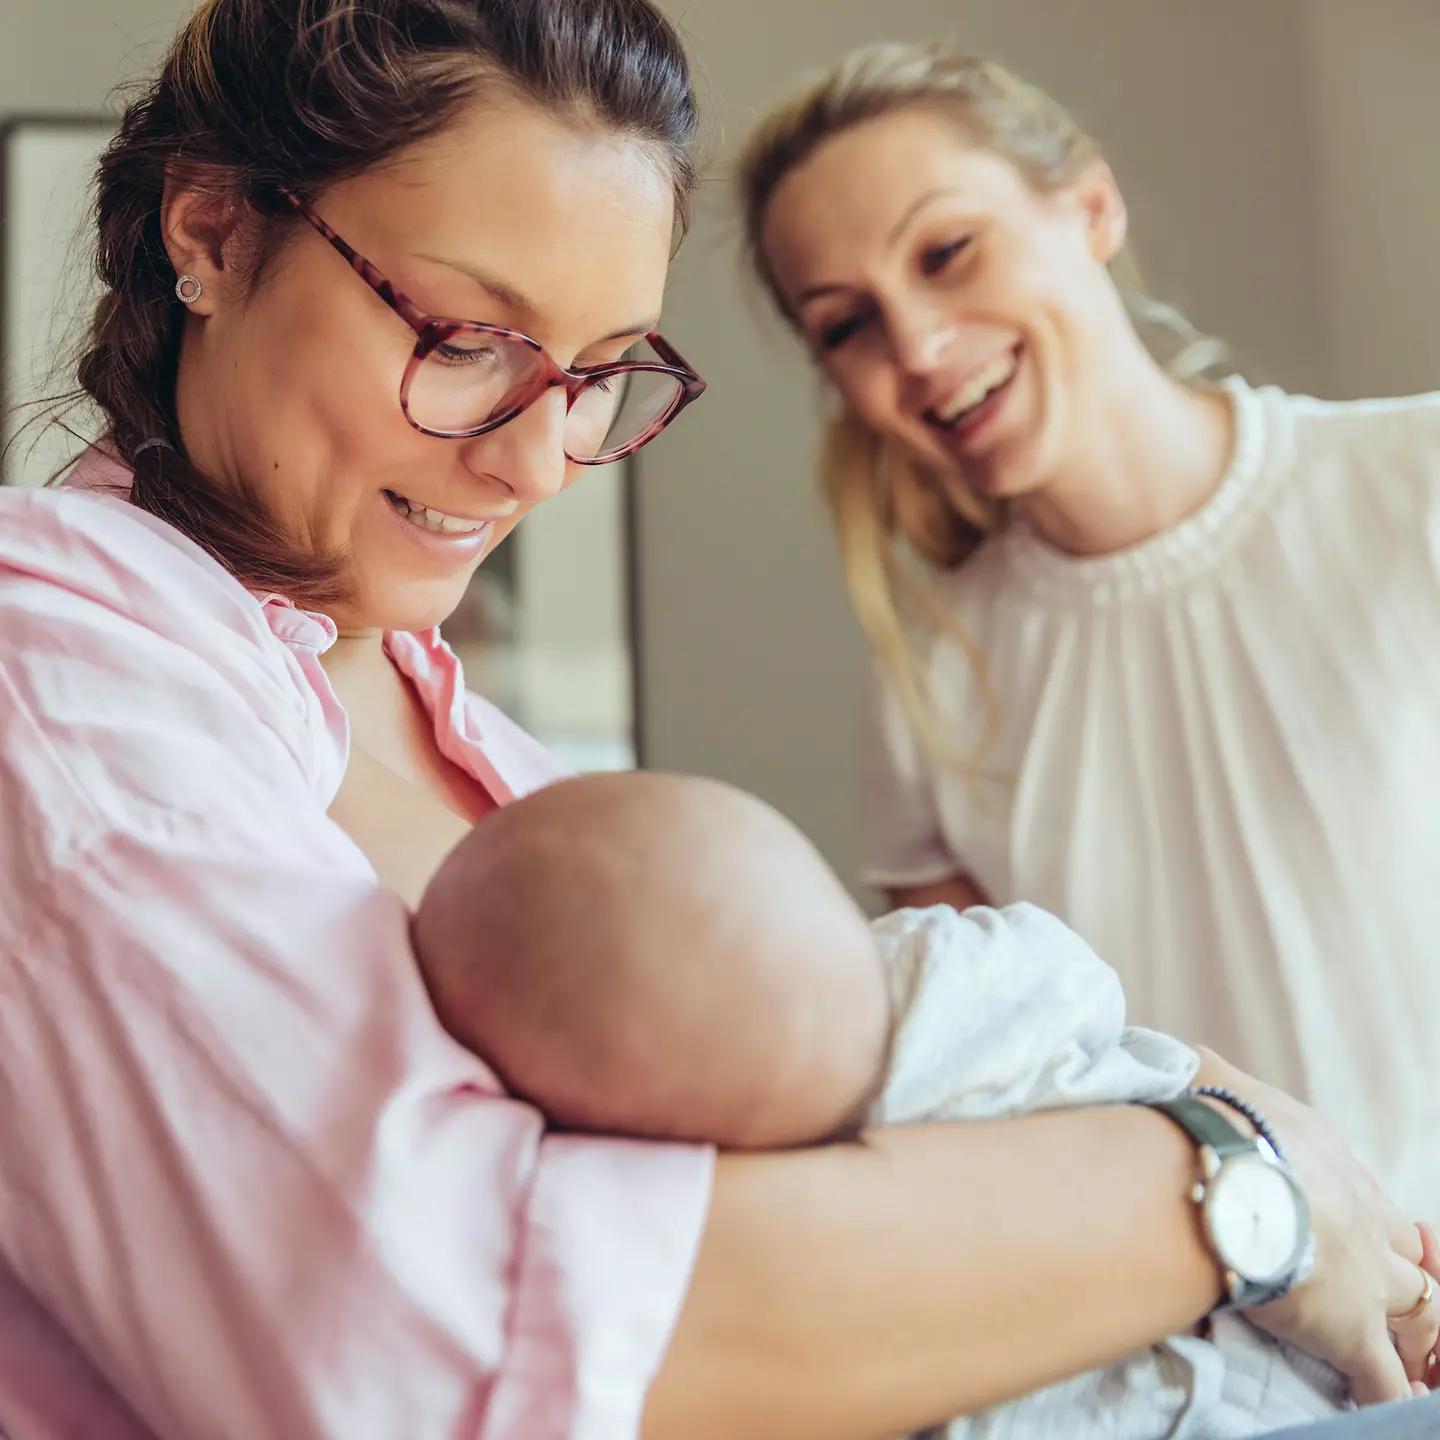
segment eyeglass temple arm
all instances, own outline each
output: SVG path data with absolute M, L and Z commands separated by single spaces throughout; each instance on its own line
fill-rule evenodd
M 392 284 L 377 267 L 346 241 L 323 219 L 293 192 L 283 191 L 285 198 L 298 213 L 325 239 L 336 249 L 352 268 L 375 292 L 385 304 L 401 317 L 419 336 L 431 317 Z
M 647 341 L 664 363 L 683 372 L 686 377 L 686 387 L 695 397 L 706 388 L 706 383 L 698 373 L 658 331 L 652 331 L 646 337 Z

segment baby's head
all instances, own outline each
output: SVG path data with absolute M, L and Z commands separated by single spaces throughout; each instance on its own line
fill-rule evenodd
M 427 891 L 415 921 L 416 952 L 443 1024 L 496 1071 L 512 1092 L 530 1100 L 565 1128 L 711 1142 L 734 1148 L 768 1148 L 813 1142 L 854 1131 L 879 1086 L 888 1047 L 889 1009 L 881 960 L 860 911 L 808 842 L 778 814 L 752 797 L 715 782 L 649 773 L 575 779 L 547 788 L 484 819 L 450 856 Z

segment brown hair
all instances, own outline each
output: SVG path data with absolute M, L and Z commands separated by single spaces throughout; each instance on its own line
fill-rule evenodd
M 923 106 L 954 120 L 963 138 L 1009 161 L 1038 193 L 1051 192 L 1077 179 L 1087 166 L 1102 159 L 1101 147 L 1054 98 L 993 62 L 967 55 L 943 44 L 882 43 L 857 49 L 766 117 L 750 137 L 739 163 L 738 187 L 750 264 L 788 320 L 790 316 L 760 241 L 766 210 L 778 185 L 830 138 L 876 117 Z M 894 451 L 858 417 L 843 406 L 829 426 L 818 461 L 821 485 L 835 525 L 852 603 L 873 651 L 887 668 L 910 717 L 933 754 L 954 765 L 911 648 L 917 627 L 942 635 L 962 647 L 986 699 L 989 721 L 976 753 L 985 749 L 999 718 L 982 661 L 973 642 L 935 594 L 933 579 L 962 565 L 1005 518 L 1004 506 L 939 480 Z M 1177 311 L 1147 294 L 1133 253 L 1127 247 L 1110 268 L 1133 324 L 1168 374 L 1183 381 L 1203 377 L 1225 360 L 1224 346 L 1196 331 Z M 976 773 L 973 757 L 959 767 Z
M 691 152 L 698 118 L 687 62 L 673 29 L 647 0 L 205 0 L 175 40 L 155 81 L 130 105 L 100 163 L 98 182 L 98 272 L 105 288 L 78 369 L 78 383 L 105 416 L 103 444 L 135 467 L 132 502 L 186 532 L 252 588 L 280 591 L 298 602 L 321 606 L 343 596 L 341 562 L 288 539 L 255 499 L 202 475 L 185 457 L 175 414 L 175 385 L 183 312 L 174 295 L 176 277 L 161 238 L 161 208 L 167 173 L 208 188 L 256 225 L 244 257 L 254 285 L 297 222 L 282 192 L 311 196 L 442 130 L 489 83 L 577 120 L 611 127 L 653 147 L 673 178 L 682 227 L 695 177 Z M 154 437 L 170 444 L 139 448 Z

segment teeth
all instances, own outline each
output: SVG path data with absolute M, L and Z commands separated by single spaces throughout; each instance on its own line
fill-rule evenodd
M 990 393 L 1008 381 L 1014 374 L 1019 360 L 1013 351 L 997 359 L 976 373 L 943 409 L 938 408 L 933 412 L 940 423 L 948 425 L 983 402 Z
M 404 497 L 387 492 L 387 498 L 398 514 L 407 519 L 418 528 L 424 529 L 431 533 L 464 534 L 479 531 L 489 524 L 489 520 L 471 520 L 449 515 L 431 508 L 415 505 Z

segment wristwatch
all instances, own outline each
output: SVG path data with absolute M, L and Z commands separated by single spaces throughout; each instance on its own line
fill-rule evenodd
M 1205 1237 L 1222 1270 L 1227 1294 L 1215 1309 L 1248 1309 L 1279 1299 L 1313 1267 L 1314 1249 L 1307 1198 L 1293 1172 L 1264 1139 L 1246 1136 L 1224 1116 L 1199 1099 L 1185 1097 L 1150 1103 L 1182 1128 L 1199 1146 L 1199 1175 L 1191 1196 L 1198 1208 Z

